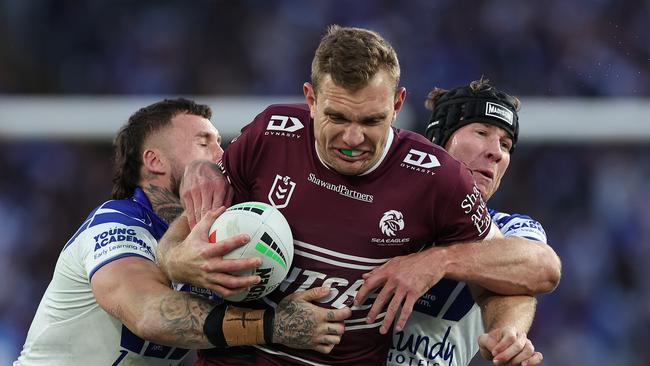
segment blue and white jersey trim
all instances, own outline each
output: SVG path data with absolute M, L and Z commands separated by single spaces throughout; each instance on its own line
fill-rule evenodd
M 70 250 L 76 251 L 83 262 L 89 279 L 101 267 L 117 259 L 130 256 L 136 256 L 155 261 L 155 247 L 159 238 L 164 234 L 168 225 L 154 213 L 147 198 L 140 189 L 136 189 L 134 196 L 131 200 L 113 200 L 105 202 L 94 210 L 64 247 L 63 251 Z
M 526 215 L 516 214 L 508 214 L 489 209 L 490 214 L 493 220 L 505 237 L 506 236 L 516 236 L 538 241 L 545 243 L 547 242 L 546 234 L 541 224 L 537 221 Z

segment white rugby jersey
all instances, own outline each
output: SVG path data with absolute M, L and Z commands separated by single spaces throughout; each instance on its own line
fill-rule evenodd
M 403 331 L 394 333 L 392 345 L 387 357 L 387 365 L 394 366 L 467 366 L 478 351 L 478 338 L 484 331 L 480 308 L 474 301 L 465 283 L 443 278 L 417 301 L 413 311 Z M 539 222 L 525 215 L 500 213 L 490 209 L 490 214 L 504 236 L 517 236 L 546 243 L 546 233 Z
M 104 265 L 118 259 L 129 256 L 138 256 L 153 261 L 157 242 L 169 226 L 153 212 L 151 205 L 143 191 L 138 187 L 131 200 L 115 200 L 106 202 L 95 209 L 63 248 L 56 265 L 53 277 L 41 301 L 30 328 L 24 347 L 14 366 L 49 365 L 177 365 L 189 350 L 159 345 L 141 339 L 125 327 L 120 321 L 103 310 L 97 302 L 91 289 L 90 280 L 95 272 Z

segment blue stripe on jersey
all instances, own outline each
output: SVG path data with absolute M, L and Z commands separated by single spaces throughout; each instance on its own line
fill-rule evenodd
M 148 258 L 142 255 L 141 255 L 134 253 L 123 253 L 123 254 L 113 257 L 107 260 L 102 262 L 90 271 L 89 277 L 89 281 L 91 280 L 95 272 L 107 264 L 118 259 L 125 258 L 125 257 L 134 256 L 143 258 L 149 261 L 151 261 L 152 260 Z
M 443 278 L 426 292 L 422 297 L 418 299 L 414 305 L 414 310 L 426 314 L 437 317 L 451 294 L 458 284 L 458 282 L 454 280 Z
M 133 333 L 124 325 L 122 325 L 122 330 L 121 335 L 120 346 L 127 350 L 139 354 L 141 351 L 145 343 L 145 341 Z
M 160 218 L 152 211 L 144 193 L 138 188 L 133 199 L 129 200 L 113 200 L 105 202 L 93 210 L 86 220 L 72 237 L 66 244 L 63 249 L 67 249 L 84 231 L 91 227 L 106 223 L 113 223 L 122 224 L 126 226 L 132 226 L 141 227 L 148 231 L 152 236 L 158 240 L 163 236 L 169 225 Z
M 160 358 L 164 358 L 169 353 L 167 359 L 174 360 L 181 360 L 189 351 L 189 349 L 177 348 L 172 349 L 171 347 L 159 345 L 155 343 L 150 342 L 144 353 L 145 356 Z M 120 344 L 121 347 L 133 353 L 140 354 L 144 347 L 146 341 L 132 332 L 124 325 L 122 325 Z M 170 348 L 172 351 L 170 354 Z
M 500 230 L 505 236 L 511 236 L 513 235 L 523 237 L 532 240 L 546 242 L 547 240 L 546 234 L 541 224 L 529 216 L 520 214 L 509 214 L 496 211 L 492 209 L 488 209 L 493 220 Z
M 113 223 L 122 224 L 126 226 L 134 226 L 141 227 L 145 229 L 155 236 L 152 223 L 150 218 L 146 214 L 147 217 L 142 220 L 128 215 L 128 214 L 121 212 L 111 211 L 113 212 L 101 212 L 95 215 L 88 227 L 93 227 L 101 224 L 108 223 Z
M 442 317 L 444 319 L 454 321 L 459 321 L 468 313 L 475 303 L 468 286 L 464 286 L 463 288 L 447 311 Z

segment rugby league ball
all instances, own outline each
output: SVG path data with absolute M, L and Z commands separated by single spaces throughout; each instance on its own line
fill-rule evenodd
M 274 290 L 286 276 L 291 265 L 294 253 L 293 238 L 288 222 L 279 210 L 268 204 L 261 202 L 246 202 L 232 206 L 216 219 L 209 231 L 209 240 L 212 244 L 235 235 L 245 233 L 250 235 L 251 239 L 247 244 L 225 255 L 223 259 L 234 259 L 254 257 L 262 258 L 262 263 L 257 269 L 233 272 L 234 275 L 257 275 L 261 276 L 261 282 L 250 287 L 247 291 L 224 299 L 235 302 L 255 300 L 266 295 Z

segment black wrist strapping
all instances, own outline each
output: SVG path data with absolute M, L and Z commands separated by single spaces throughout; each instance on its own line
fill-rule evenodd
M 264 323 L 263 327 L 264 333 L 264 339 L 266 344 L 273 344 L 273 335 L 275 316 L 275 310 L 271 308 L 265 310 L 264 315 Z
M 224 315 L 225 315 L 226 305 L 222 304 L 223 305 L 216 306 L 207 316 L 203 326 L 203 331 L 208 339 L 215 347 L 220 348 L 224 348 L 228 346 L 226 342 L 222 327 Z
M 243 309 L 223 304 L 214 308 L 207 316 L 203 326 L 203 332 L 211 343 L 218 348 L 225 348 L 231 346 L 261 344 L 271 344 L 273 339 L 273 334 L 275 314 L 274 309 L 259 310 Z

